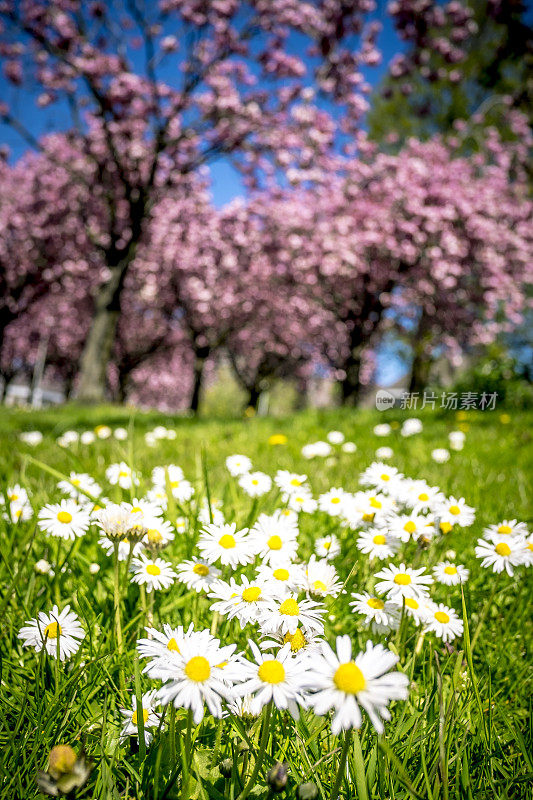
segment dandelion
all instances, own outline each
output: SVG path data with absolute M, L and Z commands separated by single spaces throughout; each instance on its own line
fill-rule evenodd
M 18 636 L 26 647 L 32 647 L 39 653 L 44 647 L 48 655 L 57 658 L 59 652 L 59 660 L 64 661 L 77 652 L 85 633 L 79 622 L 76 614 L 70 610 L 69 604 L 60 612 L 56 604 L 49 613 L 40 612 L 37 618 L 29 620 L 19 631 Z
M 39 511 L 38 518 L 38 525 L 41 530 L 52 536 L 67 540 L 73 540 L 84 535 L 88 529 L 90 522 L 89 513 L 78 505 L 74 500 L 68 500 L 64 499 L 58 504 L 52 504 L 46 505 Z

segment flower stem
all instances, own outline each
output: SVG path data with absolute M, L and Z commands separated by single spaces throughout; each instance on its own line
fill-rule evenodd
M 118 555 L 119 547 L 119 543 L 114 541 L 114 605 L 115 627 L 115 634 L 117 650 L 120 662 L 119 681 L 121 689 L 124 687 L 124 681 L 122 661 L 123 647 L 122 631 L 121 626 L 120 603 L 120 584 L 119 561 Z
M 187 725 L 184 749 L 184 767 L 182 781 L 182 792 L 181 794 L 182 800 L 187 800 L 189 782 L 190 768 L 192 761 L 192 745 L 191 747 L 192 732 L 193 712 L 189 708 L 187 719 Z
M 352 729 L 348 729 L 345 733 L 343 746 L 338 767 L 336 778 L 331 793 L 330 800 L 337 800 L 344 776 L 348 752 L 352 738 Z
M 270 727 L 270 722 L 272 713 L 273 701 L 271 700 L 265 708 L 261 737 L 253 771 L 248 781 L 240 795 L 238 796 L 237 800 L 245 800 L 248 796 L 254 786 L 262 764 L 266 749 Z
M 354 730 L 354 754 L 355 776 L 358 800 L 368 800 L 368 792 L 366 775 L 364 761 L 359 734 L 357 730 Z

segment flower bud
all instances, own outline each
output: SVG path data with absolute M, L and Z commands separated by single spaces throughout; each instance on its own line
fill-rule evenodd
M 280 793 L 285 789 L 288 779 L 288 766 L 284 763 L 276 762 L 273 767 L 269 771 L 267 777 L 267 783 L 273 793 Z
M 318 796 L 318 790 L 315 784 L 311 782 L 300 784 L 297 788 L 296 793 L 296 797 L 300 800 L 315 800 Z
M 219 765 L 219 770 L 221 774 L 224 778 L 230 778 L 232 774 L 233 766 L 233 760 L 229 758 L 225 758 Z

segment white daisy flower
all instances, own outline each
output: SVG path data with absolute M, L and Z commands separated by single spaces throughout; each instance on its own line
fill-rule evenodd
M 348 526 L 353 530 L 360 528 L 362 523 L 370 523 L 381 526 L 387 515 L 394 509 L 394 501 L 389 497 L 381 493 L 372 491 L 358 492 L 353 495 L 346 495 L 343 510 L 343 516 L 346 521 Z
M 341 448 L 344 453 L 351 454 L 355 453 L 357 450 L 357 445 L 353 442 L 349 441 L 343 443 Z
M 437 637 L 442 639 L 445 642 L 450 642 L 463 633 L 463 622 L 458 616 L 454 610 L 441 603 L 435 605 L 428 614 L 425 621 L 425 630 L 435 633 Z
M 258 555 L 265 563 L 273 564 L 292 560 L 295 556 L 297 551 L 297 543 L 298 529 L 296 521 L 292 518 L 283 516 L 279 510 L 270 515 L 261 514 L 250 531 L 250 544 L 253 549 L 254 554 Z
M 239 486 L 251 497 L 259 497 L 270 491 L 272 485 L 272 481 L 270 477 L 264 473 L 257 471 L 255 472 L 247 473 L 240 476 L 239 481 Z
M 12 487 L 8 487 L 5 492 L 5 498 L 8 503 L 17 503 L 23 505 L 29 502 L 28 494 L 26 490 L 18 484 L 16 484 Z M 0 503 L 5 504 L 4 497 L 0 497 Z
M 390 435 L 392 430 L 391 426 L 387 423 L 381 423 L 374 426 L 373 431 L 374 435 L 380 437 L 384 437 Z
M 304 565 L 304 573 L 305 583 L 303 588 L 308 592 L 319 597 L 331 596 L 332 597 L 337 597 L 343 587 L 343 583 L 340 579 L 335 569 L 325 558 L 317 561 L 316 556 L 312 555 L 307 565 Z
M 146 527 L 147 527 L 145 520 L 150 519 L 154 517 L 159 518 L 163 516 L 163 510 L 160 505 L 145 498 L 134 498 L 131 503 L 124 502 L 120 505 L 125 509 L 138 516 L 140 522 Z
M 266 584 L 273 595 L 283 597 L 300 589 L 303 588 L 305 580 L 302 566 L 298 564 L 293 564 L 289 562 L 280 562 L 273 565 L 267 564 L 263 564 L 258 567 L 256 572 L 257 576 L 257 580 Z
M 392 458 L 394 454 L 393 449 L 387 446 L 383 446 L 376 449 L 375 453 L 376 457 L 379 461 L 387 460 Z
M 472 525 L 475 519 L 475 509 L 467 505 L 464 498 L 457 499 L 453 497 L 449 497 L 444 504 L 438 506 L 435 511 L 435 515 L 439 518 L 441 522 L 447 522 L 452 525 L 458 525 L 462 527 L 466 527 Z
M 131 580 L 140 585 L 145 585 L 148 593 L 154 590 L 167 589 L 174 581 L 176 574 L 168 562 L 160 558 L 151 559 L 142 553 L 132 559 L 131 570 L 133 574 Z
M 95 427 L 94 432 L 96 436 L 100 439 L 104 440 L 110 438 L 112 434 L 112 430 L 109 426 L 102 424 Z
M 84 535 L 88 529 L 90 522 L 89 513 L 78 505 L 74 500 L 63 499 L 59 504 L 50 504 L 45 506 L 39 511 L 38 518 L 38 525 L 40 529 L 50 535 L 67 540 L 73 540 Z
M 142 516 L 141 512 L 134 512 L 128 504 L 108 504 L 106 507 L 95 512 L 93 516 L 97 526 L 101 528 L 107 538 L 112 540 L 123 539 L 133 530 L 142 526 Z
M 146 745 L 149 745 L 153 737 L 153 733 L 148 729 L 159 726 L 160 716 L 154 710 L 158 704 L 157 691 L 153 690 L 142 695 L 141 701 L 141 705 L 144 724 L 144 737 Z M 138 737 L 138 713 L 136 695 L 132 695 L 132 710 L 121 708 L 120 712 L 125 718 L 119 740 L 123 741 L 130 736 Z
M 514 520 L 504 520 L 499 523 L 491 525 L 484 529 L 483 536 L 491 540 L 496 539 L 499 541 L 503 536 L 518 537 L 524 537 L 528 535 L 528 530 L 526 524 L 513 519 Z
M 245 455 L 236 454 L 227 457 L 225 462 L 227 470 L 234 478 L 245 474 L 251 471 L 253 465 L 251 460 Z
M 183 639 L 191 636 L 193 632 L 193 627 L 192 623 L 186 632 L 181 625 L 175 628 L 165 622 L 162 632 L 152 627 L 145 628 L 148 634 L 148 638 L 142 638 L 137 641 L 137 649 L 141 658 L 147 658 L 152 660 L 143 668 L 143 672 L 151 677 L 155 677 L 161 662 L 167 663 L 169 657 L 169 653 L 175 653 L 180 654 L 180 645 L 182 645 Z M 214 638 L 209 635 L 205 638 L 209 641 Z
M 288 508 L 297 513 L 303 512 L 312 514 L 318 509 L 318 502 L 314 499 L 310 490 L 304 488 L 290 495 L 282 495 L 282 500 L 288 503 Z
M 26 444 L 32 446 L 36 446 L 40 444 L 43 439 L 43 434 L 39 431 L 26 431 L 19 434 L 20 440 Z
M 57 444 L 62 447 L 67 448 L 77 443 L 79 439 L 79 434 L 75 431 L 70 430 L 65 432 L 57 438 Z
M 499 538 L 493 536 L 492 540 L 488 541 L 482 538 L 478 539 L 475 549 L 475 556 L 481 559 L 481 567 L 492 567 L 493 572 L 500 573 L 505 569 L 509 576 L 513 576 L 515 567 L 523 563 L 524 555 L 524 539 L 521 537 L 512 537 L 508 535 L 504 535 Z
M 33 647 L 38 653 L 45 647 L 47 654 L 53 657 L 57 657 L 59 649 L 59 658 L 62 662 L 78 651 L 82 639 L 85 637 L 85 633 L 79 622 L 77 615 L 71 611 L 68 604 L 60 613 L 56 604 L 49 613 L 40 612 L 37 618 L 27 621 L 25 626 L 20 629 L 18 636 L 26 647 Z
M 266 602 L 266 607 L 262 610 L 259 620 L 261 630 L 265 633 L 279 633 L 284 634 L 289 633 L 293 634 L 299 626 L 311 632 L 322 634 L 324 629 L 322 618 L 325 609 L 323 605 L 308 599 L 298 600 L 298 595 L 294 594 L 282 600 L 272 599 Z
M 437 564 L 433 569 L 433 574 L 436 581 L 445 585 L 456 585 L 464 583 L 468 580 L 469 574 L 469 570 L 462 565 L 457 565 L 449 561 L 445 561 Z
M 50 563 L 45 559 L 40 559 L 35 563 L 34 568 L 38 574 L 49 575 L 53 576 L 54 572 Z
M 29 502 L 22 503 L 18 501 L 13 501 L 8 503 L 6 510 L 3 514 L 4 519 L 10 522 L 16 523 L 29 520 L 33 517 L 33 509 Z
M 450 452 L 445 448 L 436 448 L 431 451 L 431 457 L 436 463 L 441 464 L 448 462 L 450 458 Z
M 171 653 L 167 662 L 160 662 L 156 676 L 165 682 L 158 693 L 161 703 L 165 705 L 172 703 L 177 708 L 192 709 L 194 722 L 197 726 L 204 717 L 204 701 L 214 718 L 222 718 L 222 700 L 231 700 L 234 694 L 226 679 L 222 665 L 226 659 L 227 648 L 220 648 L 217 640 L 195 636 L 183 637 L 180 643 L 180 653 Z
M 84 431 L 80 436 L 80 440 L 81 444 L 86 445 L 92 444 L 96 440 L 96 436 L 94 432 L 90 431 Z
M 523 540 L 523 550 L 522 554 L 523 562 L 527 567 L 533 566 L 533 533 L 527 537 L 527 538 Z
M 405 543 L 411 540 L 417 541 L 421 536 L 427 535 L 427 530 L 429 525 L 433 526 L 433 520 L 426 516 L 414 513 L 408 514 L 393 514 L 387 515 L 385 522 L 385 526 L 389 534 Z
M 361 485 L 377 488 L 383 491 L 387 491 L 393 481 L 403 476 L 399 473 L 398 469 L 382 462 L 373 462 L 360 476 L 360 481 Z
M 282 634 L 278 633 L 270 635 L 269 639 L 265 639 L 260 642 L 260 649 L 265 650 L 274 649 L 278 650 L 286 645 L 290 645 L 290 654 L 311 657 L 321 652 L 321 647 L 324 640 L 322 636 L 299 628 L 297 628 L 294 634 L 288 633 Z
M 176 520 L 176 527 L 177 533 L 182 534 L 187 532 L 189 526 L 187 518 L 179 516 Z
M 242 576 L 240 585 L 231 577 L 229 583 L 220 580 L 212 584 L 208 597 L 218 601 L 211 605 L 211 610 L 231 619 L 235 617 L 238 619 L 242 630 L 247 625 L 258 621 L 261 611 L 267 601 L 272 599 L 272 593 L 268 586 L 258 581 L 250 581 L 246 576 Z
M 414 513 L 432 512 L 441 505 L 445 500 L 444 495 L 438 487 L 430 486 L 423 481 L 415 483 L 408 499 L 413 508 Z
M 433 578 L 429 575 L 425 574 L 425 568 L 420 568 L 416 569 L 407 567 L 403 563 L 398 567 L 391 563 L 385 568 L 376 574 L 374 577 L 383 579 L 376 584 L 375 589 L 379 594 L 385 593 L 390 599 L 394 598 L 413 595 L 418 597 L 427 595 L 429 591 L 427 587 L 433 583 Z
M 368 640 L 365 650 L 352 659 L 352 645 L 349 636 L 337 636 L 336 653 L 328 644 L 324 642 L 322 656 L 313 662 L 312 678 L 317 691 L 310 697 L 309 702 L 318 716 L 323 716 L 330 711 L 335 711 L 331 729 L 333 734 L 337 735 L 343 730 L 360 727 L 362 723 L 361 707 L 365 710 L 377 732 L 382 733 L 384 729 L 382 719 L 390 720 L 390 713 L 387 706 L 393 700 L 403 700 L 408 697 L 408 677 L 401 672 L 388 672 L 398 661 L 398 656 L 387 650 L 381 645 L 374 645 Z
M 391 597 L 390 603 L 398 607 L 400 613 L 404 613 L 408 616 L 413 619 L 416 625 L 420 625 L 420 623 L 425 621 L 431 610 L 432 602 L 428 596 L 417 596 L 413 595 L 399 595 Z
M 117 485 L 121 488 L 126 490 L 132 488 L 132 486 L 140 484 L 137 476 L 125 462 L 110 464 L 105 473 L 106 478 L 111 485 Z
M 194 494 L 194 488 L 190 482 L 182 478 L 180 479 L 174 477 L 168 481 L 172 495 L 177 502 L 181 503 L 189 501 Z M 158 484 L 154 487 L 157 489 L 164 490 L 165 485 Z
M 126 428 L 122 427 L 116 427 L 118 428 L 114 429 L 113 434 L 114 438 L 118 440 L 119 441 L 125 441 L 128 437 L 128 431 Z
M 333 488 L 325 493 L 318 496 L 318 506 L 320 510 L 325 512 L 331 516 L 339 516 L 343 511 L 343 503 L 346 493 L 342 488 Z
M 341 445 L 345 441 L 345 437 L 343 433 L 339 431 L 331 431 L 327 433 L 326 438 L 329 443 L 335 445 Z
M 208 591 L 221 574 L 220 570 L 203 560 L 196 559 L 190 560 L 186 560 L 177 566 L 178 581 L 186 585 L 188 589 L 198 592 L 204 591 Z
M 294 473 L 287 470 L 278 470 L 274 478 L 274 482 L 279 489 L 283 492 L 285 496 L 289 497 L 305 489 L 309 490 L 306 486 L 307 480 L 307 475 Z
M 315 552 L 317 556 L 331 560 L 335 559 L 340 554 L 341 550 L 340 543 L 338 539 L 333 533 L 324 537 L 318 538 L 315 542 Z
M 143 551 L 143 545 L 141 541 L 130 542 L 127 537 L 122 539 L 118 543 L 118 560 L 121 562 L 126 561 L 132 556 L 139 556 Z M 116 540 L 112 540 L 105 535 L 101 535 L 98 541 L 98 543 L 104 550 L 107 556 L 112 556 L 114 552 Z
M 452 431 L 448 434 L 450 448 L 457 451 L 462 450 L 464 446 L 465 436 L 465 432 L 458 430 Z
M 326 457 L 332 454 L 332 447 L 328 442 L 319 441 L 302 446 L 301 455 L 308 460 L 316 457 Z
M 174 540 L 175 536 L 171 523 L 158 517 L 147 518 L 146 516 L 143 521 L 143 526 L 146 530 L 146 534 L 142 540 L 147 547 L 160 548 L 167 546 L 170 542 Z
M 403 437 L 408 437 L 420 433 L 423 429 L 423 425 L 421 420 L 417 418 L 407 418 L 403 423 L 400 432 Z
M 212 498 L 211 501 L 211 507 L 210 511 L 206 500 L 198 512 L 198 521 L 200 525 L 214 524 L 219 525 L 223 524 L 225 520 L 224 514 L 220 507 L 220 503 Z
M 373 558 L 385 559 L 392 557 L 399 548 L 399 540 L 389 535 L 386 529 L 370 528 L 365 531 L 361 532 L 357 540 L 356 545 L 359 550 Z
M 244 565 L 253 561 L 255 556 L 254 545 L 249 536 L 247 528 L 237 531 L 235 523 L 229 524 L 225 523 L 221 525 L 209 524 L 202 530 L 198 543 L 198 548 L 203 558 L 210 563 L 214 563 L 220 560 L 221 565 L 229 565 L 235 569 L 240 564 Z
M 168 498 L 165 489 L 162 487 L 157 486 L 149 490 L 146 494 L 146 500 L 151 503 L 159 507 L 161 511 L 166 510 L 168 505 Z
M 58 483 L 58 487 L 60 490 L 79 502 L 90 502 L 85 492 L 97 498 L 103 492 L 98 483 L 89 475 L 85 473 L 79 473 L 71 472 L 68 480 L 63 480 Z
M 355 612 L 364 616 L 365 618 L 364 622 L 366 626 L 372 626 L 372 630 L 376 633 L 387 633 L 398 628 L 400 619 L 400 615 L 396 606 L 390 602 L 365 592 L 352 594 L 352 601 L 349 605 Z
M 249 645 L 256 663 L 242 661 L 242 670 L 241 683 L 233 688 L 236 695 L 252 695 L 253 699 L 250 706 L 253 713 L 258 714 L 262 708 L 271 701 L 279 709 L 283 710 L 288 709 L 295 720 L 299 718 L 299 706 L 305 706 L 307 685 L 305 665 L 301 658 L 292 656 L 290 644 L 285 645 L 274 657 L 267 653 L 262 653 L 254 642 L 249 641 Z

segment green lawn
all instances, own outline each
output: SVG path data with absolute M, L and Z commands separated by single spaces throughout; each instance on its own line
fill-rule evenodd
M 386 444 L 395 451 L 390 463 L 410 477 L 423 478 L 449 496 L 462 497 L 477 510 L 475 525 L 444 535 L 425 549 L 410 544 L 392 560 L 430 568 L 450 551 L 472 571 L 463 593 L 469 632 L 446 647 L 431 634 L 422 637 L 410 621 L 387 638 L 370 633 L 348 606 L 350 593 L 373 589 L 373 575 L 389 561 L 371 563 L 354 545 L 357 535 L 323 513 L 300 515 L 299 557 L 308 560 L 317 537 L 336 532 L 343 546 L 334 564 L 349 594 L 326 599 L 326 637 L 332 645 L 337 635 L 349 634 L 359 651 L 369 638 L 400 654 L 399 668 L 410 677 L 409 699 L 394 703 L 383 735 L 377 736 L 365 715 L 359 739 L 348 748 L 347 775 L 338 796 L 344 800 L 428 798 L 508 799 L 529 797 L 533 780 L 531 710 L 531 573 L 522 565 L 512 578 L 482 569 L 473 549 L 485 526 L 515 517 L 533 528 L 531 435 L 533 412 L 514 413 L 503 421 L 500 412 L 468 412 L 461 422 L 454 413 L 420 412 L 424 432 L 405 439 L 396 430 L 386 438 L 377 438 L 371 429 L 379 422 L 402 422 L 409 412 L 311 411 L 285 418 L 256 418 L 243 421 L 193 420 L 114 407 L 81 409 L 74 406 L 40 412 L 2 409 L 0 417 L 0 491 L 17 483 L 28 490 L 35 515 L 44 504 L 62 499 L 52 470 L 67 476 L 71 471 L 91 473 L 114 503 L 131 495 L 105 483 L 105 469 L 111 462 L 126 461 L 143 476 L 137 496 L 148 490 L 154 465 L 179 464 L 195 488 L 195 497 L 221 501 L 226 518 L 241 527 L 281 505 L 276 490 L 253 502 L 224 468 L 225 457 L 238 452 L 250 456 L 255 468 L 273 476 L 278 468 L 307 473 L 315 497 L 334 486 L 357 492 L 359 475 L 375 458 L 375 449 Z M 207 713 L 202 724 L 190 731 L 195 746 L 187 748 L 187 712 L 167 713 L 146 754 L 134 739 L 119 744 L 123 707 L 131 707 L 131 698 L 159 685 L 140 673 L 144 663 L 135 658 L 135 646 L 151 609 L 138 585 L 127 582 L 124 564 L 120 576 L 120 604 L 125 652 L 119 658 L 113 621 L 113 562 L 100 547 L 95 526 L 73 545 L 48 537 L 37 528 L 34 518 L 15 525 L 0 519 L 1 688 L 0 693 L 0 798 L 28 800 L 39 796 L 34 777 L 46 767 L 49 750 L 61 742 L 85 751 L 92 767 L 88 784 L 74 796 L 101 798 L 227 798 L 233 800 L 244 791 L 239 775 L 251 775 L 258 752 L 261 722 L 230 717 L 220 723 Z M 269 798 L 264 775 L 276 760 L 288 763 L 289 781 L 281 797 L 294 798 L 299 783 L 313 781 L 322 800 L 331 798 L 344 739 L 332 735 L 329 720 L 306 710 L 296 724 L 287 713 L 274 710 L 265 757 L 250 797 Z M 79 652 L 64 664 L 22 646 L 17 634 L 24 622 L 55 604 L 71 604 L 87 634 Z M 154 627 L 194 623 L 196 629 L 212 628 L 211 601 L 176 582 L 169 590 L 155 593 Z M 195 502 L 179 508 L 170 502 L 167 516 L 173 523 L 178 513 L 190 517 L 190 534 L 178 535 L 163 555 L 175 565 L 193 553 L 197 531 Z M 125 442 L 112 438 L 64 449 L 55 440 L 66 430 L 86 431 L 100 424 L 128 427 L 130 435 Z M 303 444 L 325 438 L 330 430 L 339 430 L 358 447 L 353 455 L 335 448 L 333 456 L 306 461 L 300 454 Z M 224 645 L 234 641 L 243 652 L 258 630 L 221 619 L 216 632 Z M 433 448 L 448 446 L 448 433 L 460 425 L 466 429 L 465 447 L 440 466 L 430 458 Z M 143 435 L 160 423 L 177 430 L 177 439 L 148 447 Z M 435 586 L 432 595 L 463 614 L 460 587 Z M 42 558 L 65 567 L 53 577 L 36 573 L 35 562 Z M 45 440 L 34 448 L 19 442 L 20 431 L 42 430 Z M 269 444 L 270 435 L 285 434 L 286 444 Z M 229 763 L 229 777 L 225 779 L 218 768 L 222 762 Z M 101 567 L 96 575 L 88 570 L 93 562 Z

